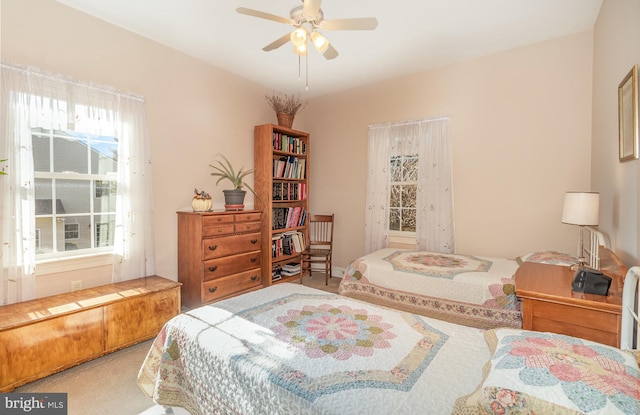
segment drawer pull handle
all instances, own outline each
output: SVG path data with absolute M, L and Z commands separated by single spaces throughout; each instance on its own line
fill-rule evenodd
M 257 257 L 254 257 L 249 260 L 253 263 L 257 262 Z
M 252 277 L 251 275 L 251 281 L 255 281 L 259 278 L 258 277 L 257 275 L 253 275 Z
M 212 266 L 207 269 L 211 272 L 213 272 L 217 270 L 217 265 L 213 266 Z
M 217 289 L 217 285 L 216 287 L 211 287 L 207 290 L 211 293 L 214 293 Z
M 252 244 L 256 244 L 257 243 L 257 239 L 252 239 L 251 242 Z
M 208 245 L 208 249 L 212 251 L 216 250 L 217 249 L 217 245 L 210 245 L 209 247 Z

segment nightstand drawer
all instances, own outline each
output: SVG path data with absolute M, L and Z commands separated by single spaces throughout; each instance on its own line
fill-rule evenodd
M 582 308 L 574 306 L 547 302 L 538 301 L 536 306 L 533 309 L 533 318 L 550 320 L 559 322 L 574 326 L 580 326 L 602 331 L 613 332 L 617 330 L 616 322 L 617 322 L 616 314 L 595 310 Z
M 563 334 L 583 338 L 602 343 L 617 346 L 619 341 L 618 336 L 621 315 L 607 312 L 544 301 L 528 300 L 527 307 L 523 308 L 523 313 L 530 313 L 531 319 L 523 316 L 525 323 L 525 329 Z M 527 321 L 531 321 L 528 327 Z

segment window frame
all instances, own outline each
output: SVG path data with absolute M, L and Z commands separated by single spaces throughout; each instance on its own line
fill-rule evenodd
M 389 183 L 389 192 L 388 196 L 389 210 L 389 217 L 390 219 L 392 209 L 391 204 L 391 198 L 392 186 L 413 185 L 418 186 L 418 172 L 415 173 L 415 180 L 407 181 L 392 181 L 392 164 L 394 159 L 405 159 L 412 158 L 416 160 L 416 170 L 418 169 L 420 158 L 420 154 L 398 154 L 389 156 L 389 173 L 388 177 Z M 412 231 L 394 230 L 390 229 L 391 222 L 389 219 L 389 224 L 387 228 L 391 242 L 403 244 L 416 244 L 416 230 Z M 417 200 L 414 200 L 414 208 L 407 208 L 412 209 L 417 213 Z M 400 205 L 400 210 L 404 209 L 404 207 Z M 400 219 L 402 222 L 402 217 Z
M 74 269 L 83 268 L 86 257 L 106 255 L 113 257 L 113 245 L 99 246 L 96 239 L 96 230 L 97 216 L 104 215 L 117 215 L 117 210 L 96 212 L 94 202 L 97 197 L 97 183 L 117 182 L 117 172 L 97 173 L 91 172 L 91 151 L 89 146 L 87 150 L 87 173 L 67 172 L 69 171 L 59 172 L 54 171 L 55 161 L 55 146 L 53 141 L 56 137 L 61 138 L 67 138 L 67 136 L 61 135 L 58 130 L 48 129 L 31 129 L 32 141 L 34 136 L 46 137 L 49 141 L 49 172 L 37 170 L 34 162 L 34 180 L 51 180 L 51 188 L 55 188 L 57 180 L 78 181 L 88 184 L 89 196 L 89 212 L 61 213 L 56 212 L 56 195 L 52 192 L 51 213 L 35 215 L 33 220 L 42 219 L 48 219 L 52 220 L 63 219 L 67 217 L 88 217 L 91 230 L 89 231 L 91 247 L 71 250 L 65 250 L 64 247 L 55 246 L 56 252 L 39 253 L 42 243 L 40 228 L 36 228 L 40 235 L 39 244 L 37 248 L 35 261 L 37 265 L 60 260 L 70 260 L 76 264 Z M 97 137 L 89 140 L 97 143 L 106 141 L 94 135 L 71 129 L 67 130 L 72 133 L 69 137 L 76 138 L 75 134 Z M 57 246 L 58 231 L 56 226 L 52 226 L 52 244 Z M 64 236 L 63 241 L 80 239 L 80 233 L 76 239 L 66 239 L 66 223 L 63 228 Z M 117 149 L 120 144 L 116 137 L 112 137 Z M 102 189 L 110 189 L 109 186 L 103 186 Z

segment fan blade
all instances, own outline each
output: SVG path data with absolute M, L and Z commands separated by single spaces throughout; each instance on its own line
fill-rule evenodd
M 314 20 L 318 15 L 321 6 L 322 0 L 303 0 L 303 13 L 305 17 L 311 19 L 309 20 Z
M 329 45 L 327 49 L 323 54 L 323 56 L 326 58 L 324 59 L 330 60 L 335 59 L 339 54 L 337 50 L 330 44 Z
M 236 12 L 247 15 L 265 19 L 275 21 L 281 23 L 292 25 L 295 25 L 295 22 L 291 19 L 271 14 L 252 9 L 247 8 L 243 7 L 236 8 Z
M 287 33 L 280 38 L 273 42 L 263 48 L 263 51 L 270 51 L 278 48 L 287 43 L 290 39 L 290 35 L 291 34 Z
M 374 16 L 369 18 L 355 18 L 335 19 L 322 21 L 320 24 L 320 27 L 325 30 L 373 30 L 377 27 L 378 23 L 377 19 Z

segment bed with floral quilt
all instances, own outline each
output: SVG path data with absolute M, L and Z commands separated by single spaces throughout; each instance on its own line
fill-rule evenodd
M 520 306 L 515 293 L 514 275 L 519 265 L 516 260 L 458 254 L 450 254 L 422 251 L 385 248 L 366 255 L 351 262 L 345 272 L 339 288 L 340 294 L 403 310 L 452 322 L 485 329 L 501 327 L 521 328 L 522 324 Z
M 619 349 L 567 336 L 514 329 L 483 330 L 392 309 L 291 283 L 283 283 L 199 308 L 177 316 L 167 323 L 154 341 L 138 375 L 138 383 L 143 392 L 158 404 L 185 408 L 192 414 L 451 414 L 551 413 L 556 414 L 638 414 L 640 394 L 640 373 L 635 355 Z
M 156 338 L 140 371 L 138 383 L 143 391 L 158 404 L 184 407 L 194 414 L 405 414 L 449 414 L 457 398 L 474 390 L 482 376 L 482 368 L 489 356 L 482 331 L 379 306 L 292 283 L 283 283 L 192 310 L 169 321 Z

